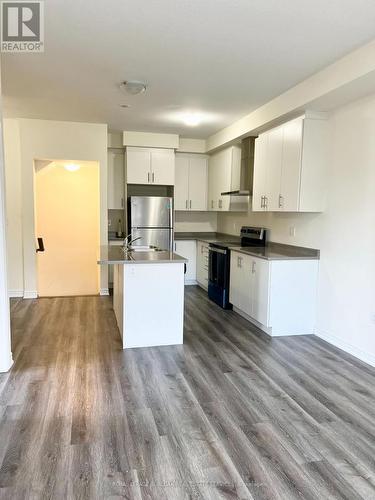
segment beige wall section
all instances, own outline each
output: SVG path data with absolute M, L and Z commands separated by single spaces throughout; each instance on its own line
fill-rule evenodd
M 12 297 L 23 297 L 23 255 L 22 232 L 22 204 L 21 199 L 22 195 L 21 184 L 21 156 L 19 126 L 18 120 L 14 119 L 4 119 L 5 168 L 6 188 L 6 213 L 7 235 L 8 294 Z
M 54 159 L 84 161 L 98 161 L 100 166 L 100 240 L 102 245 L 107 244 L 107 125 L 100 124 L 24 119 L 18 119 L 20 135 L 22 200 L 23 267 L 24 297 L 36 297 L 37 289 L 37 275 L 35 245 L 34 194 L 33 190 L 34 174 L 34 168 L 33 163 L 35 159 Z M 108 289 L 108 282 L 107 271 L 103 266 L 101 270 L 100 288 L 102 293 L 106 293 Z M 18 262 L 15 266 L 22 268 L 22 262 Z
M 370 363 L 375 364 L 375 164 L 375 95 L 337 110 L 329 119 L 331 127 L 331 170 L 328 182 L 328 205 L 326 211 L 320 214 L 270 214 L 260 213 L 238 214 L 218 214 L 218 230 L 237 235 L 242 224 L 259 225 L 270 228 L 272 241 L 312 247 L 321 249 L 320 276 L 318 295 L 319 306 L 316 329 L 319 336 Z M 290 227 L 296 227 L 296 237 L 290 236 Z
M 38 268 L 38 296 L 47 296 L 93 295 L 99 293 L 99 268 L 97 264 L 97 249 L 100 243 L 99 166 L 97 162 L 73 162 L 80 167 L 78 171 L 70 172 L 64 168 L 65 162 L 52 162 L 47 165 L 42 165 L 38 168 L 40 162 L 36 161 L 35 190 L 36 220 L 37 236 L 43 237 L 45 247 L 45 251 L 37 254 Z

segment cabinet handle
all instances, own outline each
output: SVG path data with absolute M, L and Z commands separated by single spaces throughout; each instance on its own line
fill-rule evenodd
M 256 262 L 254 261 L 252 261 L 252 274 L 255 274 L 256 270 Z
M 122 196 L 121 201 L 121 207 L 124 208 L 124 199 Z
M 148 183 L 150 183 L 150 173 L 148 172 L 147 177 L 148 179 Z
M 185 208 L 188 209 L 188 200 L 186 200 L 185 204 Z
M 218 202 L 218 206 L 221 210 L 222 206 L 222 202 L 221 198 Z
M 263 208 L 264 208 L 264 196 L 261 196 L 261 203 L 260 207 Z
M 237 264 L 238 268 L 242 268 L 242 257 L 237 257 Z
M 214 200 L 211 200 L 211 209 L 215 208 L 214 207 Z
M 268 197 L 266 196 L 264 196 L 264 208 L 267 209 L 268 207 Z
M 279 208 L 282 208 L 283 206 L 283 201 L 284 199 L 282 195 L 280 193 L 279 198 Z
M 155 181 L 155 175 L 153 171 L 152 173 L 152 183 L 156 182 Z
M 192 202 L 190 199 L 190 203 L 189 206 L 191 210 L 192 207 Z

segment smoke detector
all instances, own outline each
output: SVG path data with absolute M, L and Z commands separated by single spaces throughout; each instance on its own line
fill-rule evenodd
M 145 92 L 146 88 L 146 84 L 143 82 L 135 80 L 130 80 L 126 81 L 123 81 L 120 86 L 124 90 L 129 94 L 132 95 L 136 95 Z

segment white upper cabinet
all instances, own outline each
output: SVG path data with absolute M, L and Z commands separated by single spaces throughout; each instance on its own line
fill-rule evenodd
M 174 150 L 168 149 L 130 147 L 126 147 L 126 160 L 127 184 L 145 184 L 168 185 L 174 185 L 175 179 L 175 155 Z
M 210 211 L 229 211 L 230 201 L 230 196 L 222 196 L 222 192 L 228 192 L 236 189 L 240 186 L 234 185 L 239 183 L 241 163 L 241 147 L 237 146 L 231 146 L 220 151 L 209 157 L 209 185 L 208 194 L 209 192 L 208 207 Z
M 124 155 L 122 152 L 108 151 L 108 209 L 123 209 L 124 207 L 125 178 L 124 175 Z
M 174 201 L 176 210 L 203 211 L 207 210 L 207 188 L 208 166 L 207 157 L 200 155 L 176 154 L 176 170 L 175 197 Z
M 174 206 L 175 210 L 188 210 L 189 190 L 189 157 L 186 155 L 176 154 L 175 171 L 175 179 L 174 202 Z
M 286 123 L 262 134 L 256 139 L 255 148 L 254 180 L 253 191 L 253 211 L 290 211 L 319 212 L 324 210 L 326 195 L 326 179 L 328 163 L 328 124 L 326 119 L 304 116 Z

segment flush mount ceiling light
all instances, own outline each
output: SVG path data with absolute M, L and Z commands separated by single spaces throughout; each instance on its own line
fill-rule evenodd
M 126 108 L 130 108 L 131 106 L 128 104 L 121 104 L 120 107 L 126 109 Z
M 201 115 L 197 113 L 186 113 L 183 119 L 185 125 L 190 126 L 197 126 L 201 123 L 202 119 Z
M 80 166 L 76 164 L 66 164 L 68 165 L 64 165 L 64 167 L 67 171 L 72 172 L 78 171 L 80 168 Z
M 143 82 L 135 80 L 129 80 L 121 83 L 121 88 L 131 95 L 136 95 L 145 92 L 146 88 L 146 84 Z

